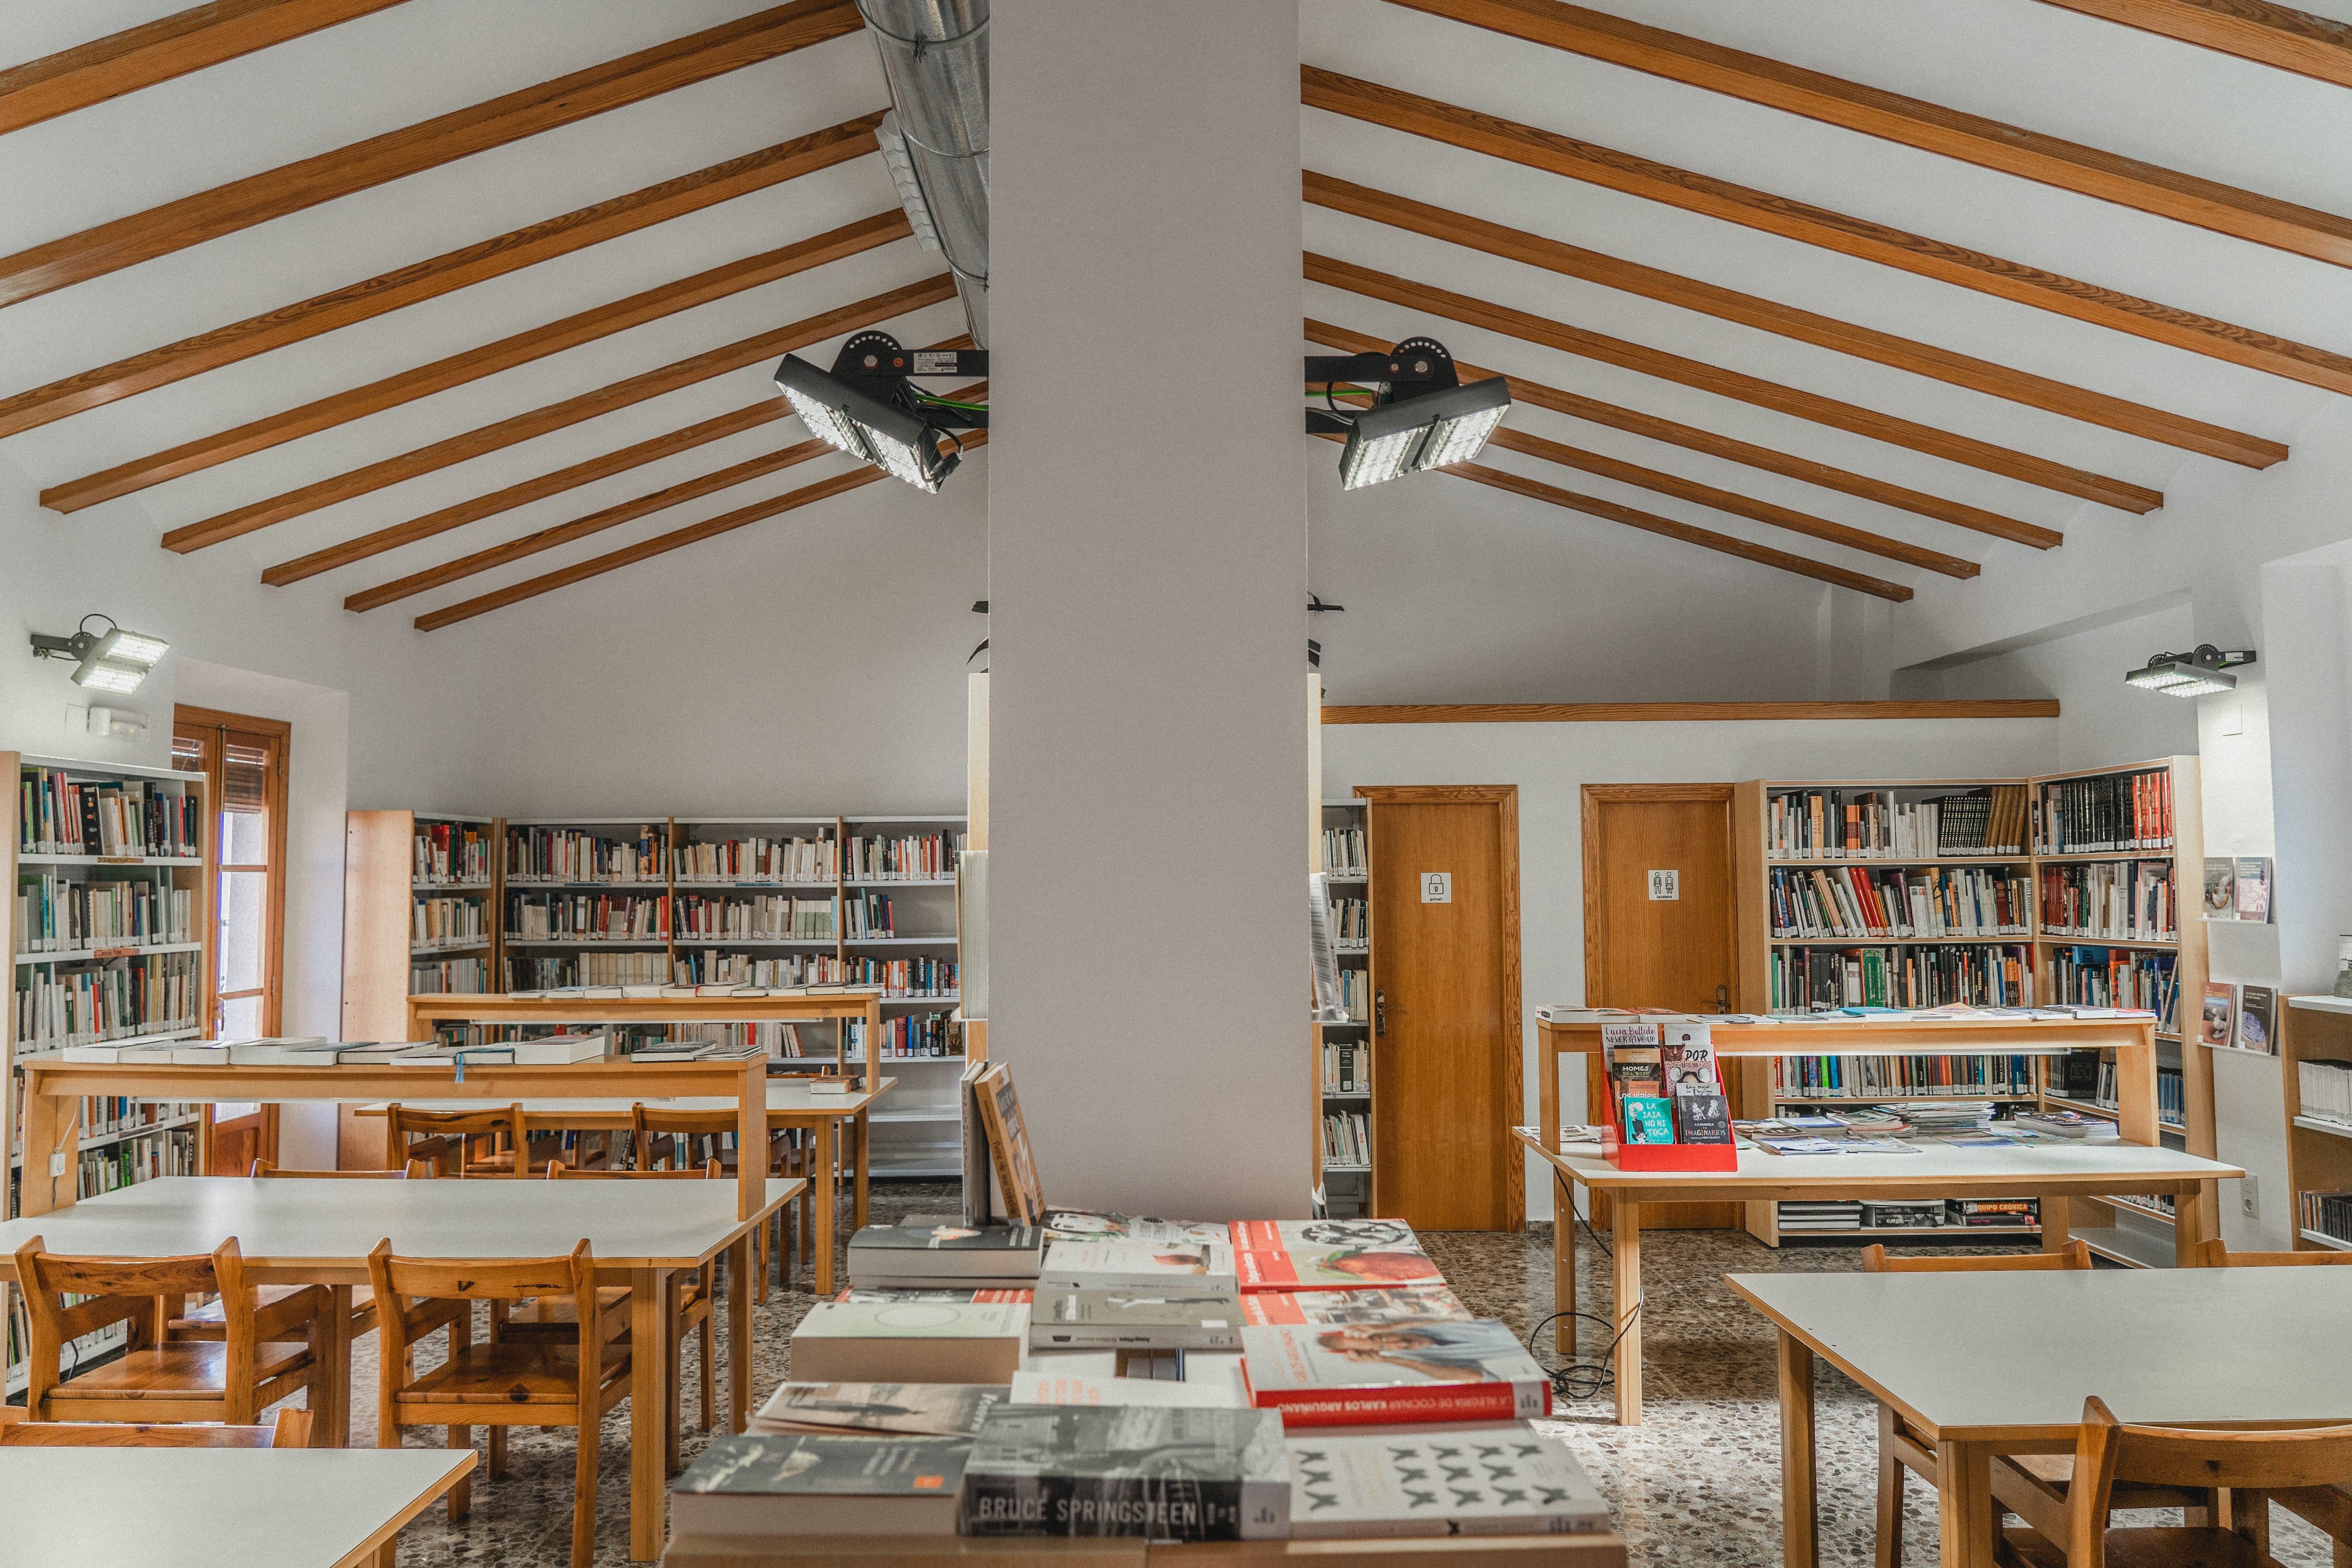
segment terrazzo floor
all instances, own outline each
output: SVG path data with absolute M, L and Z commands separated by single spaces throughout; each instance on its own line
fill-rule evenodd
M 1843 1246 L 1767 1247 L 1738 1231 L 1660 1231 L 1644 1236 L 1645 1412 L 1641 1428 L 1618 1428 L 1607 1393 L 1567 1404 L 1546 1429 L 1570 1446 L 1611 1504 L 1633 1563 L 1756 1568 L 1780 1563 L 1779 1440 L 1773 1331 L 1721 1282 L 1725 1273 L 1855 1269 L 1856 1248 Z M 478 1469 L 469 1517 L 453 1525 L 437 1507 L 409 1526 L 399 1540 L 401 1568 L 538 1568 L 569 1562 L 573 1434 L 521 1430 L 511 1438 L 507 1477 L 489 1483 Z M 1843 1374 L 1822 1365 L 1817 1393 L 1821 1561 L 1831 1568 L 1863 1568 L 1873 1561 L 1875 1405 Z M 1548 1226 L 1524 1233 L 1425 1233 L 1424 1240 L 1467 1305 L 1527 1334 L 1551 1309 L 1551 1237 Z M 600 1436 L 597 1568 L 627 1564 L 627 1405 L 606 1417 Z M 787 1336 L 816 1298 L 772 1286 L 768 1302 L 754 1309 L 754 1395 L 762 1399 L 784 1376 Z M 880 1222 L 954 1206 L 953 1188 L 940 1183 L 876 1183 L 871 1218 Z M 1915 1479 L 1907 1488 L 1905 1562 L 1922 1568 L 1937 1562 L 1934 1495 Z M 2274 1518 L 2273 1552 L 2291 1568 L 2325 1568 L 2332 1562 L 2326 1538 L 2281 1512 Z M 354 1363 L 353 1441 L 372 1445 L 375 1415 L 374 1335 L 361 1340 Z M 1610 1290 L 1607 1257 L 1589 1235 L 1579 1233 L 1580 1308 L 1606 1314 Z M 689 1462 L 708 1439 L 688 1428 L 682 1449 Z M 411 1430 L 410 1446 L 437 1447 L 438 1433 Z M 723 1401 L 726 1375 L 722 1331 L 718 1381 Z M 684 1404 L 691 1423 L 692 1381 Z

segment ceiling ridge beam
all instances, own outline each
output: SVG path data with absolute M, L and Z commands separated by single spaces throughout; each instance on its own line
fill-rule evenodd
M 2155 510 L 2164 503 L 2159 491 L 1824 396 L 1338 260 L 1307 252 L 1304 268 L 1307 279 L 1411 308 L 1432 310 L 1457 321 L 1976 468 L 2136 513 Z
M 0 71 L 0 133 L 18 130 L 401 4 L 405 0 L 215 0 Z
M 1414 134 L 1952 284 L 2258 371 L 2352 395 L 2352 358 L 1907 232 L 1447 103 L 1308 66 L 1302 67 L 1303 100 L 1308 106 Z
M 774 395 L 754 404 L 495 490 L 268 567 L 260 575 L 264 585 L 285 586 L 367 559 L 635 468 L 793 416 L 786 400 Z M 974 346 L 968 333 L 925 346 L 929 349 L 958 349 Z
M 2047 4 L 2339 86 L 2352 88 L 2352 24 L 2262 0 L 2042 0 Z
M 821 439 L 810 439 L 744 461 L 441 563 L 348 595 L 342 603 L 347 611 L 365 612 L 525 558 L 624 523 L 737 486 L 837 450 Z M 950 394 L 952 398 L 984 396 L 987 384 L 984 381 Z
M 1303 175 L 1303 197 L 1312 204 L 1873 362 L 2120 432 L 2259 469 L 2286 459 L 2288 446 L 1947 350 L 1308 171 Z
M 307 299 L 0 399 L 0 438 L 384 314 L 875 152 L 877 111 Z
M 799 489 L 707 520 L 417 617 L 413 624 L 420 630 L 435 630 L 686 546 L 889 477 L 883 468 L 862 466 Z M 964 434 L 961 446 L 968 451 L 986 445 L 988 431 L 979 430 Z
M 41 492 L 42 506 L 65 514 L 178 479 L 447 390 L 907 237 L 913 232 L 903 210 L 894 208 L 790 245 L 704 270 L 437 360 L 49 488 Z
M 1795 115 L 2335 266 L 2352 266 L 2352 219 L 2043 133 L 1558 0 L 1391 0 L 1391 4 Z
M 2037 549 L 2052 549 L 2063 542 L 2057 531 L 1664 418 L 1597 400 L 1512 374 L 1507 378 L 1514 401 L 1776 474 Z M 1347 353 L 1387 353 L 1392 341 L 1308 318 L 1303 333 L 1309 342 Z M 1456 369 L 1465 379 L 1479 379 L 1506 374 L 1457 361 Z
M 854 0 L 793 0 L 787 4 L 372 138 L 273 169 L 0 258 L 0 306 L 16 303 L 268 221 L 857 31 L 862 25 Z
M 955 297 L 951 274 L 941 274 L 611 384 L 166 532 L 160 541 L 165 548 L 184 554 L 569 426 L 801 347 Z

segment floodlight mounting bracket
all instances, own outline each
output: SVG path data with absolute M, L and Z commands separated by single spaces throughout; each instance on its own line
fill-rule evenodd
M 1448 350 L 1433 339 L 1418 337 L 1402 341 L 1388 352 L 1374 351 L 1348 355 L 1306 355 L 1304 361 L 1305 383 L 1329 390 L 1341 382 L 1370 389 L 1376 408 L 1459 385 L 1458 372 Z M 1353 417 L 1328 410 L 1309 408 L 1306 413 L 1306 434 L 1345 435 L 1352 427 Z
M 880 401 L 906 409 L 933 428 L 944 430 L 988 427 L 988 412 L 947 406 L 918 397 L 908 383 L 916 376 L 984 377 L 989 374 L 989 351 L 982 349 L 935 350 L 904 348 L 887 332 L 868 330 L 853 335 L 843 344 L 829 374 Z
M 2189 652 L 2176 654 L 2164 651 L 2147 660 L 2149 668 L 2158 664 L 2171 664 L 2210 670 L 2235 668 L 2257 662 L 2257 651 L 2252 649 L 2221 649 L 2211 644 L 2201 644 Z

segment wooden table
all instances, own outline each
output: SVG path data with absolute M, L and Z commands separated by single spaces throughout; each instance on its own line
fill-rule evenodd
M 843 1094 L 817 1094 L 795 1079 L 769 1078 L 765 1089 L 769 1129 L 802 1127 L 814 1129 L 817 1203 L 820 1217 L 813 1265 L 814 1289 L 822 1298 L 835 1289 L 834 1251 L 836 1228 L 836 1127 L 846 1127 L 853 1148 L 854 1226 L 863 1227 L 868 1216 L 870 1143 L 867 1113 L 871 1105 L 897 1084 L 895 1076 L 870 1079 L 870 1088 Z M 733 1100 L 704 1097 L 634 1100 L 592 1098 L 527 1100 L 520 1102 L 533 1130 L 625 1131 L 633 1126 L 632 1107 L 639 1102 L 667 1110 L 699 1110 L 726 1109 Z M 432 1110 L 472 1109 L 468 1102 L 406 1100 L 404 1108 Z M 357 1108 L 357 1115 L 382 1117 L 384 1101 Z
M 1555 1235 L 1556 1298 L 1563 1312 L 1574 1304 L 1573 1184 L 1614 1199 L 1612 1238 L 1616 1343 L 1612 1366 L 1619 1423 L 1637 1426 L 1642 1412 L 1641 1210 L 1645 1202 L 2029 1196 L 2042 1200 L 2042 1245 L 2046 1251 L 2063 1247 L 2067 1240 L 2066 1198 L 2119 1192 L 2196 1194 L 2203 1182 L 2244 1174 L 2238 1168 L 2165 1148 L 2126 1143 L 2079 1147 L 2047 1144 L 1971 1151 L 1924 1141 L 1910 1153 L 1781 1156 L 1753 1149 L 1738 1151 L 1736 1172 L 1627 1172 L 1595 1153 L 1567 1155 L 1545 1148 L 1534 1129 L 1514 1128 L 1517 1142 L 1552 1165 L 1559 1189 Z M 2175 1229 L 2179 1263 L 2190 1267 L 2200 1240 L 2196 1204 L 2179 1201 Z M 1574 1319 L 1562 1319 L 1559 1347 L 1574 1350 Z M 1953 1227 L 1953 1244 L 1966 1244 L 1967 1230 Z
M 79 1563 L 121 1568 L 373 1568 L 399 1530 L 474 1468 L 477 1456 L 467 1451 L 83 1447 L 0 1448 L 0 1495 L 16 1500 L 0 1535 L 0 1563 L 14 1568 Z
M 751 1279 L 751 1237 L 758 1224 L 804 1189 L 803 1181 L 763 1180 L 753 1214 L 740 1217 L 730 1186 L 695 1182 L 353 1181 L 163 1176 L 62 1208 L 0 1225 L 0 1277 L 14 1280 L 14 1252 L 37 1236 L 50 1253 L 89 1257 L 143 1258 L 205 1254 L 235 1236 L 255 1281 L 331 1286 L 329 1432 L 340 1439 L 349 1419 L 347 1326 L 352 1286 L 367 1283 L 366 1255 L 386 1237 L 400 1255 L 432 1258 L 502 1259 L 563 1256 L 585 1237 L 594 1254 L 598 1282 L 631 1288 L 631 1540 L 636 1560 L 658 1558 L 666 1533 L 667 1476 L 664 1415 L 669 1392 L 668 1338 L 660 1321 L 670 1276 L 729 1252 L 733 1280 Z M 729 1289 L 730 1430 L 740 1430 L 751 1405 L 750 1290 L 738 1284 Z
M 406 998 L 407 1039 L 430 1038 L 437 1023 L 460 1022 L 488 1025 L 791 1022 L 840 1019 L 865 1021 L 868 1042 L 879 1041 L 883 989 L 877 986 L 856 991 L 750 997 L 723 996 L 624 999 L 523 997 L 497 993 L 415 994 Z M 836 1041 L 835 1063 L 842 1066 L 843 1042 Z
M 2327 1268 L 2004 1273 L 1729 1275 L 1727 1282 L 1780 1329 L 1785 1568 L 1813 1568 L 1817 1563 L 1812 1363 L 1824 1357 L 1898 1414 L 1936 1447 L 1940 1483 L 1940 1562 L 1948 1568 L 1984 1568 L 1992 1562 L 1995 1508 L 1989 1490 L 1991 1455 L 2073 1452 L 2085 1397 L 2097 1394 L 2126 1423 L 2233 1426 L 2352 1422 L 2352 1362 L 2342 1352 L 2352 1329 L 2352 1277 Z

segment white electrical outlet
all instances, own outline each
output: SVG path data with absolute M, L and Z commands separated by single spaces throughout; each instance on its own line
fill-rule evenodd
M 2259 1204 L 2258 1179 L 2254 1175 L 2249 1174 L 2240 1179 L 2240 1195 L 2242 1215 L 2248 1219 L 2259 1219 Z

